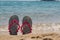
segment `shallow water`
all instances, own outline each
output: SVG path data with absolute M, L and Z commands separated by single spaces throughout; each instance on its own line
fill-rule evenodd
M 20 20 L 20 23 L 23 23 L 21 22 L 24 16 L 30 16 L 32 18 L 33 24 L 38 23 L 60 23 L 60 2 L 56 2 L 54 1 L 50 2 L 52 1 L 48 2 L 40 1 L 41 2 L 37 1 L 33 2 L 34 1 L 28 2 L 30 1 L 22 1 L 24 2 L 20 1 L 10 1 L 12 2 L 7 1 L 3 2 L 4 1 L 0 1 L 0 25 L 8 25 L 8 23 L 10 16 L 14 15 L 18 15 Z

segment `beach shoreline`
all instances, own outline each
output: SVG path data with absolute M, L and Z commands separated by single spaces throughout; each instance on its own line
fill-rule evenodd
M 50 33 L 51 32 L 56 33 L 60 33 L 60 23 L 48 23 L 50 24 L 46 23 L 40 23 L 38 24 L 32 24 L 32 32 L 33 34 L 42 33 Z M 4 25 L 6 26 L 0 26 L 0 34 L 9 34 L 8 25 Z M 19 28 L 18 35 L 21 35 L 22 34 L 20 30 Z

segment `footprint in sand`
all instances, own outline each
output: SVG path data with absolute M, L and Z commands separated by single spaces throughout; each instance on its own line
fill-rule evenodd
M 42 40 L 54 40 L 50 38 L 49 38 L 45 38 Z
M 31 39 L 33 39 L 37 38 L 37 39 L 42 37 L 37 36 L 35 37 L 31 37 Z
M 25 39 L 21 39 L 19 40 L 23 40 Z
M 42 38 L 38 36 L 37 36 L 36 38 Z
M 31 39 L 34 39 L 36 37 L 31 37 Z

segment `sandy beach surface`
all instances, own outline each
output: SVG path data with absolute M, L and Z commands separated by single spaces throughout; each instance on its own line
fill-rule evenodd
M 0 40 L 60 40 L 60 35 L 55 33 L 49 33 L 45 34 L 32 34 L 20 35 L 0 35 Z
M 3 27 L 2 25 L 0 28 L 0 40 L 60 40 L 60 33 L 59 35 L 60 31 L 60 24 L 41 24 L 35 25 L 35 23 L 32 27 L 32 33 L 24 35 L 22 35 L 19 29 L 18 35 L 9 35 L 8 28 L 8 26 Z

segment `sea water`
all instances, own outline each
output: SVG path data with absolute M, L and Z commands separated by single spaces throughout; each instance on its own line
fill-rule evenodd
M 22 22 L 22 20 L 24 16 L 30 16 L 33 22 L 33 24 L 38 23 L 60 23 L 60 2 L 50 1 L 45 2 L 47 1 L 9 1 L 11 2 L 7 1 L 0 1 L 0 25 L 8 25 L 9 21 L 9 18 L 13 15 L 18 15 L 20 22 L 21 24 Z

